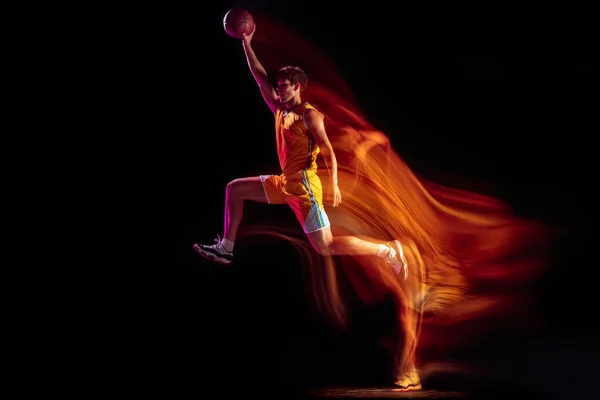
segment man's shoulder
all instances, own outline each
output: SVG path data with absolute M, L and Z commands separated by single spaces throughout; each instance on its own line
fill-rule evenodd
M 303 104 L 305 113 L 306 112 L 308 112 L 312 110 L 322 117 L 324 117 L 323 113 L 316 107 L 307 102 Z

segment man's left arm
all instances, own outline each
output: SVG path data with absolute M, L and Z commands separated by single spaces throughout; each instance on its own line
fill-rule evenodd
M 331 192 L 333 196 L 333 206 L 336 207 L 341 203 L 342 199 L 341 193 L 338 185 L 337 164 L 337 160 L 332 146 L 327 135 L 324 123 L 323 115 L 314 109 L 308 109 L 305 113 L 305 122 L 316 143 L 320 148 L 326 165 L 328 169 L 330 178 Z

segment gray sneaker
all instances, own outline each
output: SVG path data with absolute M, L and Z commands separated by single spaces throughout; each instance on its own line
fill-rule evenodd
M 219 238 L 218 234 L 216 240 L 214 238 L 215 244 L 211 245 L 204 245 L 196 243 L 192 246 L 197 253 L 210 260 L 218 263 L 222 265 L 229 265 L 233 258 L 233 253 L 226 250 L 221 241 L 220 236 Z

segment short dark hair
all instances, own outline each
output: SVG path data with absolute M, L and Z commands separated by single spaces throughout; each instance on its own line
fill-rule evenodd
M 284 66 L 277 71 L 276 76 L 276 81 L 283 80 L 289 80 L 291 84 L 300 83 L 300 92 L 304 91 L 308 84 L 308 77 L 305 71 L 301 68 L 297 66 Z

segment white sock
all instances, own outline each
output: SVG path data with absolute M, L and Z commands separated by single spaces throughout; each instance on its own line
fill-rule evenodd
M 234 246 L 234 242 L 224 238 L 221 241 L 221 243 L 225 249 L 229 252 L 232 252 Z
M 377 256 L 381 258 L 387 258 L 393 250 L 392 248 L 387 245 L 383 244 L 379 244 L 379 249 L 377 253 Z

